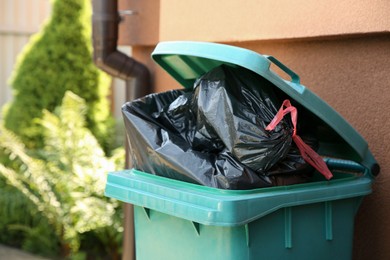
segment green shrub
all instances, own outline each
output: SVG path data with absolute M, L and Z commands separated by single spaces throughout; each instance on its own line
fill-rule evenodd
M 39 153 L 30 153 L 16 135 L 0 126 L 0 148 L 8 157 L 11 162 L 6 165 L 0 163 L 0 173 L 6 178 L 7 182 L 19 190 L 34 204 L 36 209 L 47 221 L 58 238 L 63 255 L 80 256 L 79 251 L 80 247 L 87 252 L 89 248 L 80 244 L 88 234 L 101 243 L 106 254 L 118 251 L 122 232 L 120 206 L 117 201 L 104 197 L 104 186 L 107 172 L 123 165 L 124 155 L 124 149 L 116 150 L 111 158 L 106 157 L 92 133 L 85 126 L 85 116 L 87 112 L 87 107 L 83 99 L 68 91 L 65 95 L 61 106 L 52 113 L 46 110 L 39 122 L 43 128 L 43 150 Z M 39 235 L 39 226 L 31 229 L 27 227 L 26 230 L 30 236 Z M 32 247 L 31 243 L 25 243 L 25 247 Z
M 54 256 L 58 255 L 59 249 L 59 244 L 57 236 L 55 234 L 45 218 L 28 199 L 25 195 L 20 192 L 14 187 L 7 184 L 3 176 L 0 176 L 0 203 L 1 207 L 0 220 L 0 243 L 9 245 L 15 247 L 22 248 L 30 252 L 48 256 Z
M 20 55 L 10 81 L 14 94 L 14 99 L 4 110 L 5 127 L 11 130 L 18 135 L 28 148 L 40 148 L 43 144 L 42 127 L 35 118 L 41 118 L 43 110 L 53 111 L 60 103 L 66 91 L 70 90 L 87 101 L 87 126 L 97 138 L 107 153 L 111 150 L 109 136 L 113 136 L 109 131 L 113 124 L 109 114 L 109 107 L 107 99 L 110 81 L 109 77 L 97 69 L 92 60 L 91 31 L 91 0 L 54 0 L 51 17 L 41 31 L 33 37 Z

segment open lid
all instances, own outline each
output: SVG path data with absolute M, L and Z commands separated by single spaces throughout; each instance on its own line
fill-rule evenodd
M 176 42 L 162 42 L 158 44 L 152 54 L 153 59 L 185 88 L 192 88 L 196 79 L 212 69 L 223 64 L 233 66 L 240 66 L 256 73 L 271 82 L 278 89 L 291 100 L 300 105 L 299 109 L 298 120 L 302 114 L 306 116 L 305 120 L 311 120 L 315 126 L 313 130 L 321 142 L 319 153 L 324 156 L 335 157 L 355 161 L 365 166 L 375 177 L 379 172 L 379 166 L 368 148 L 368 144 L 356 130 L 330 106 L 300 83 L 299 76 L 275 58 L 271 56 L 265 56 L 249 50 L 237 47 L 215 43 L 199 42 L 178 41 Z M 291 80 L 285 80 L 270 69 L 271 62 L 273 63 L 290 76 Z

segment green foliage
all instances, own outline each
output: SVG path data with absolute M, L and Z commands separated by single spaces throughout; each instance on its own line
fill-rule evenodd
M 23 243 L 20 247 L 23 249 L 32 253 L 55 257 L 58 253 L 60 249 L 60 242 L 58 238 L 49 225 L 46 218 L 37 212 L 36 214 L 38 214 L 40 219 L 37 221 L 38 217 L 32 219 L 36 221 L 30 226 L 26 225 L 18 224 L 9 225 L 8 228 L 10 231 L 14 231 L 24 235 Z
M 47 110 L 51 112 L 60 104 L 65 92 L 70 90 L 87 101 L 87 126 L 97 138 L 107 153 L 112 149 L 108 136 L 114 136 L 110 130 L 113 125 L 113 121 L 109 115 L 109 107 L 107 99 L 110 81 L 108 76 L 97 69 L 92 60 L 91 31 L 91 0 L 54 0 L 51 18 L 39 33 L 34 36 L 20 55 L 14 71 L 10 80 L 14 93 L 14 99 L 4 110 L 5 127 L 17 134 L 28 148 L 41 148 L 43 144 L 42 127 L 36 119 L 43 117 L 42 110 Z
M 115 169 L 117 165 L 123 166 L 124 149 L 115 150 L 113 157 L 107 158 L 90 130 L 85 127 L 85 116 L 88 110 L 84 100 L 69 91 L 64 96 L 61 107 L 57 108 L 54 113 L 47 111 L 43 111 L 43 117 L 39 122 L 43 128 L 43 150 L 39 153 L 30 153 L 18 137 L 3 127 L 0 127 L 0 147 L 12 163 L 0 164 L 0 172 L 7 180 L 13 186 L 23 193 L 34 205 L 51 226 L 59 240 L 63 254 L 71 253 L 76 257 L 84 234 L 90 233 L 104 245 L 107 252 L 113 247 L 117 249 L 120 242 L 121 232 L 121 217 L 118 203 L 103 196 L 106 173 Z M 31 236 L 38 235 L 37 230 L 25 228 L 26 232 Z
M 20 192 L 15 187 L 6 184 L 3 176 L 0 176 L 0 205 L 1 209 L 0 218 L 0 243 L 2 243 L 25 249 L 30 252 L 42 254 L 48 256 L 55 256 L 59 250 L 59 243 L 55 234 L 45 218 L 41 215 L 30 201 Z

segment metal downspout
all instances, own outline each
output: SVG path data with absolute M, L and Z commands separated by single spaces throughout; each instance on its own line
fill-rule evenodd
M 93 13 L 92 20 L 93 29 L 92 34 L 94 55 L 93 56 L 95 64 L 104 71 L 115 77 L 117 77 L 126 81 L 126 100 L 130 101 L 134 99 L 150 93 L 151 83 L 149 70 L 146 66 L 125 54 L 117 50 L 118 30 L 118 25 L 121 20 L 118 11 L 118 5 L 117 0 L 92 0 Z M 135 259 L 134 223 L 133 209 L 133 205 L 129 204 L 124 204 L 124 229 L 123 250 L 122 259 L 129 260 Z M 129 148 L 127 138 L 126 141 L 126 158 L 125 169 L 131 168 L 131 164 L 129 158 Z M 131 88 L 132 79 L 135 79 L 135 87 Z

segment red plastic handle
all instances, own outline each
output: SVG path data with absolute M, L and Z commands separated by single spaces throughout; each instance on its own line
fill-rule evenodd
M 322 158 L 296 134 L 297 117 L 298 113 L 297 109 L 293 106 L 291 104 L 289 100 L 285 100 L 282 105 L 278 112 L 270 123 L 265 129 L 269 131 L 273 130 L 288 113 L 291 113 L 291 119 L 294 127 L 292 136 L 293 140 L 297 146 L 304 160 L 311 165 L 323 175 L 324 175 L 327 180 L 332 179 L 333 175 Z

